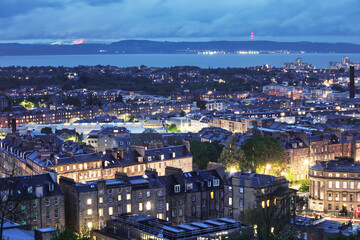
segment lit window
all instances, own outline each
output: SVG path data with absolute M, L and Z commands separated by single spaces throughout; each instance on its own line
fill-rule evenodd
M 113 207 L 109 207 L 109 215 L 112 216 L 113 214 Z
M 103 203 L 103 197 L 99 197 L 99 203 Z
M 267 200 L 266 203 L 267 207 L 271 206 L 270 205 L 270 200 Z
M 210 192 L 210 195 L 211 199 L 214 199 L 214 192 L 212 192 L 214 191 Z
M 103 208 L 100 208 L 99 211 L 99 216 L 102 217 L 103 215 Z
M 87 200 L 87 205 L 91 205 L 92 204 L 92 200 L 93 199 L 89 198 Z
M 118 201 L 121 201 L 122 199 L 122 198 L 121 194 L 118 194 Z
M 126 210 L 127 208 L 127 213 L 131 213 L 131 204 L 127 204 Z
M 146 210 L 151 210 L 151 203 L 149 200 L 146 204 Z
M 92 215 L 92 209 L 88 209 L 87 212 L 88 215 Z
M 88 222 L 88 223 L 87 225 L 89 229 L 92 229 L 93 225 L 92 222 Z
M 262 205 L 261 203 L 263 209 L 264 207 L 265 209 L 265 201 L 262 201 Z
M 131 194 L 128 193 L 126 198 L 128 199 L 126 200 L 130 200 L 131 198 Z
M 147 191 L 147 197 L 150 197 L 150 191 Z
M 229 197 L 229 205 L 232 205 L 232 197 Z
M 139 203 L 139 211 L 143 211 L 143 203 Z

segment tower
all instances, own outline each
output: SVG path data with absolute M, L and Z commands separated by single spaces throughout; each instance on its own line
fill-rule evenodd
M 349 98 L 355 98 L 355 85 L 354 76 L 355 78 L 354 74 L 355 76 L 354 71 L 354 66 L 350 66 L 350 79 L 349 88 L 350 86 L 349 93 Z

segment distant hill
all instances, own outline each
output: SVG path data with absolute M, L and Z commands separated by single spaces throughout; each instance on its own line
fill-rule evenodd
M 360 45 L 347 43 L 328 43 L 306 42 L 284 42 L 262 41 L 221 41 L 199 42 L 165 42 L 142 40 L 123 40 L 125 41 L 114 42 L 110 44 L 90 44 L 68 45 L 31 44 L 6 43 L 0 44 L 0 56 L 23 55 L 66 55 L 89 54 L 164 54 L 187 53 L 196 53 L 199 51 L 219 51 L 232 52 L 244 50 L 249 52 L 250 50 L 267 52 L 284 50 L 292 52 L 298 52 L 303 51 L 313 53 L 360 53 Z

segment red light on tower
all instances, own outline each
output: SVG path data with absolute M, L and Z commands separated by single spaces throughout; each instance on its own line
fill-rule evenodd
M 251 32 L 251 40 L 255 39 L 254 38 L 254 34 L 255 33 Z

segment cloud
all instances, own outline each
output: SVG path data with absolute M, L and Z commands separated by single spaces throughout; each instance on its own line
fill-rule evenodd
M 344 0 L 330 3 L 322 0 L 304 0 L 300 1 L 286 0 L 254 0 L 250 1 L 240 0 L 118 0 L 22 0 L 1 0 L 0 5 L 0 40 L 59 39 L 138 39 L 147 39 L 176 38 L 180 39 L 195 38 L 216 38 L 231 39 L 250 35 L 250 32 L 255 32 L 255 37 L 288 37 L 331 36 L 338 37 L 347 36 L 360 37 L 360 3 L 356 0 Z

